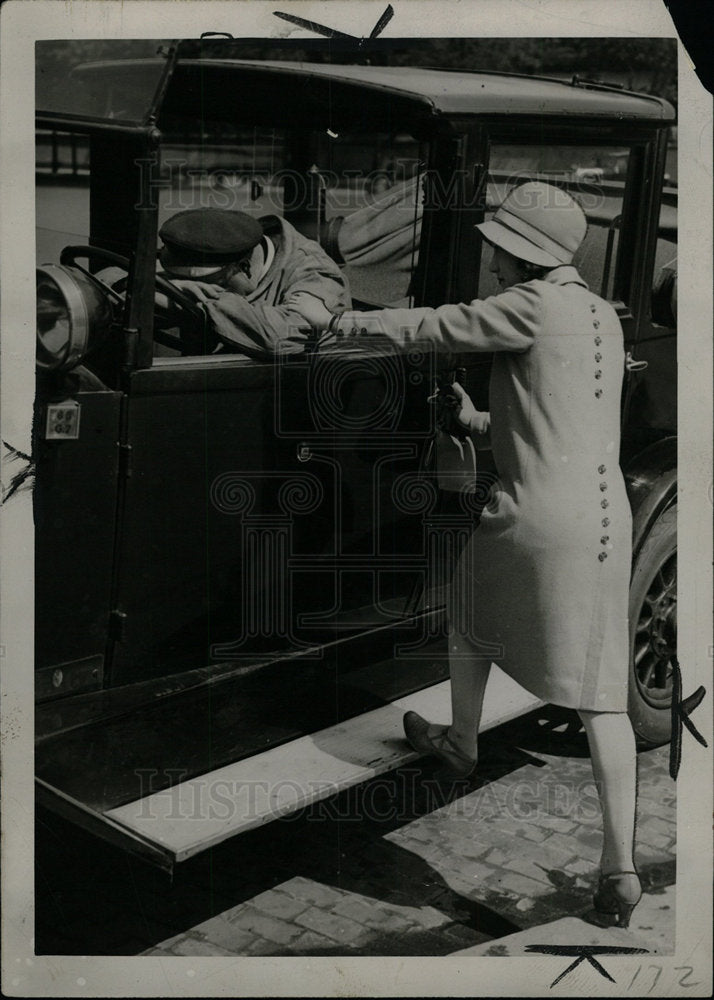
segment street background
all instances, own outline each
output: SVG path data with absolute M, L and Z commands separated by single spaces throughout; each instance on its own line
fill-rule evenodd
M 601 931 L 592 923 L 591 898 L 598 871 L 601 825 L 586 741 L 575 714 L 549 706 L 483 734 L 478 777 L 470 784 L 441 782 L 436 763 L 425 759 L 351 789 L 294 816 L 240 836 L 177 867 L 174 879 L 46 814 L 38 814 L 36 953 L 128 955 L 445 955 L 476 947 L 493 956 L 523 953 L 523 943 L 510 935 L 538 927 L 527 941 L 553 940 L 546 925 L 570 917 L 567 942 L 614 941 L 660 954 L 673 953 L 676 814 L 675 785 L 668 773 L 669 747 L 639 752 L 636 860 L 645 893 L 628 930 Z

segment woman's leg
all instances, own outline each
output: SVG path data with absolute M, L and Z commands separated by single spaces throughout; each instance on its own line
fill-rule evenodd
M 448 647 L 452 717 L 451 726 L 431 726 L 429 736 L 446 729 L 450 741 L 467 757 L 475 760 L 485 691 L 493 657 L 498 654 L 498 648 L 484 643 L 474 633 L 474 620 L 473 609 L 478 607 L 479 598 L 477 584 L 472 567 L 474 535 L 459 558 L 448 591 L 447 603 L 448 627 Z
M 636 763 L 635 740 L 630 720 L 626 713 L 615 713 L 579 711 L 585 728 L 591 753 L 593 772 L 601 804 L 603 819 L 603 843 L 601 863 L 601 872 L 605 875 L 616 872 L 634 871 L 633 851 L 636 804 Z
M 470 641 L 462 635 L 452 632 L 449 637 L 449 659 L 451 690 L 452 721 L 448 734 L 450 739 L 464 754 L 473 759 L 477 758 L 477 743 L 485 691 L 492 660 L 476 654 Z
M 452 709 L 452 721 L 450 725 L 429 723 L 416 713 L 408 711 L 404 718 L 405 733 L 413 748 L 420 752 L 436 755 L 446 762 L 448 771 L 458 776 L 469 777 L 473 772 L 477 758 L 477 745 L 485 690 L 491 663 L 490 659 L 477 655 L 469 640 L 459 633 L 452 632 L 449 637 L 450 688 Z
M 447 593 L 448 643 L 452 721 L 450 725 L 427 724 L 419 717 L 404 722 L 411 744 L 425 751 L 427 743 L 445 735 L 461 754 L 472 761 L 477 759 L 477 745 L 485 691 L 492 661 L 502 653 L 502 647 L 475 634 L 474 609 L 479 607 L 479 584 L 472 567 L 474 535 L 470 540 L 458 559 Z M 426 743 L 419 731 L 425 725 Z M 442 746 L 443 750 L 448 754 L 448 747 Z

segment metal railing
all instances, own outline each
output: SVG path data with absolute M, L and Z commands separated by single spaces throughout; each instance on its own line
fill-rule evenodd
M 36 157 L 35 164 L 36 174 L 57 177 L 84 177 L 89 175 L 89 138 L 85 135 L 54 131 L 39 131 L 36 137 Z

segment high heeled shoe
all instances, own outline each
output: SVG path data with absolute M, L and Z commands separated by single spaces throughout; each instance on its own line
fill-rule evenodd
M 604 925 L 625 928 L 629 926 L 631 914 L 640 899 L 642 894 L 639 877 L 635 871 L 624 871 L 600 876 L 598 887 L 593 897 L 593 903 L 596 915 Z M 636 879 L 636 886 L 632 883 L 632 878 Z
M 429 723 L 416 712 L 410 711 L 405 714 L 403 720 L 404 732 L 411 746 L 419 753 L 436 756 L 446 764 L 449 777 L 468 778 L 472 776 L 476 768 L 477 760 L 469 757 L 460 750 L 448 736 L 448 727 L 434 736 L 428 734 Z

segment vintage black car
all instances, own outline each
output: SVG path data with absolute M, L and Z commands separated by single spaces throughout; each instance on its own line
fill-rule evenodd
M 185 207 L 214 206 L 283 216 L 325 248 L 344 269 L 359 308 L 468 301 L 495 291 L 473 230 L 516 182 L 540 177 L 574 192 L 587 212 L 590 227 L 577 264 L 592 288 L 615 303 L 625 328 L 629 366 L 622 403 L 622 461 L 634 514 L 634 554 L 630 605 L 632 666 L 630 711 L 639 739 L 652 745 L 668 740 L 676 627 L 676 345 L 674 309 L 676 190 L 662 188 L 673 109 L 665 100 L 586 82 L 384 66 L 245 61 L 212 57 L 208 42 L 201 55 L 172 43 L 150 59 L 105 61 L 77 66 L 64 86 L 38 98 L 38 372 L 34 427 L 36 559 L 36 773 L 40 802 L 164 866 L 413 757 L 400 740 L 401 711 L 447 698 L 442 590 L 449 563 L 477 520 L 496 472 L 485 455 L 472 491 L 443 492 L 423 461 L 434 428 L 433 379 L 458 368 L 478 406 L 488 408 L 488 357 L 375 356 L 364 347 L 346 357 L 322 356 L 309 336 L 303 353 L 249 358 L 237 353 L 202 353 L 196 334 L 203 315 L 157 276 L 157 232 L 162 220 Z M 496 670 L 485 713 L 491 727 L 538 704 Z M 161 295 L 184 307 L 180 320 Z M 377 238 L 367 223 L 380 215 Z M 66 221 L 57 219 L 58 190 Z

